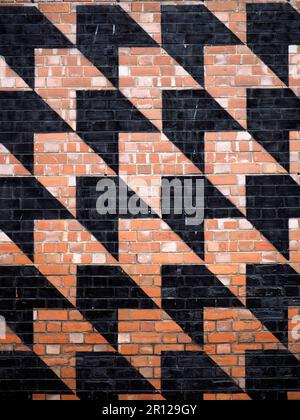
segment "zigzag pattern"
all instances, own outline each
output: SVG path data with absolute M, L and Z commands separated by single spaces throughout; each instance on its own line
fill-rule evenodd
M 247 46 L 282 83 L 274 88 L 246 85 L 247 126 L 242 125 L 218 96 L 212 93 L 207 58 L 209 48 L 244 47 L 244 41 L 221 21 L 207 4 L 163 6 L 159 9 L 161 40 L 120 5 L 79 6 L 61 13 L 61 23 L 67 15 L 76 30 L 76 38 L 69 36 L 42 7 L 0 6 L 0 51 L 9 67 L 10 75 L 20 82 L 0 92 L 0 139 L 6 166 L 13 169 L 0 178 L 0 228 L 5 235 L 0 250 L 9 256 L 0 265 L 0 314 L 4 316 L 11 331 L 0 345 L 1 400 L 12 399 L 16 392 L 20 398 L 40 398 L 47 394 L 76 399 L 116 399 L 127 394 L 169 399 L 206 399 L 218 394 L 229 394 L 232 398 L 287 399 L 300 389 L 299 354 L 289 334 L 292 307 L 299 307 L 299 272 L 295 222 L 299 212 L 299 185 L 290 169 L 290 153 L 293 149 L 292 134 L 299 129 L 299 99 L 289 86 L 289 46 L 298 43 L 300 18 L 298 12 L 288 3 L 260 3 L 247 5 Z M 66 85 L 58 94 L 66 97 L 76 112 L 75 126 L 58 110 L 50 92 L 40 90 L 38 49 L 75 52 L 89 62 L 91 86 Z M 194 228 L 185 225 L 185 217 L 163 214 L 159 201 L 162 180 L 175 178 L 204 180 L 204 223 Z M 129 186 L 128 201 L 136 191 L 148 214 L 124 215 L 118 202 L 118 214 L 107 217 L 96 214 L 96 183 L 104 177 Z M 144 81 L 143 93 L 150 102 L 140 101 L 134 89 L 126 89 L 126 77 L 142 81 L 144 76 L 133 58 L 142 50 L 146 64 L 147 50 L 152 57 L 162 48 L 163 55 L 188 85 L 172 86 L 169 80 Z M 248 151 L 254 159 L 242 174 L 229 169 L 236 176 L 228 186 L 211 167 L 218 164 L 218 158 L 230 161 L 230 153 L 243 160 Z M 222 330 L 213 333 L 208 326 L 224 322 L 227 311 L 230 324 L 246 316 L 240 333 L 222 337 Z M 137 181 L 148 177 L 157 179 L 157 188 L 149 199 Z M 59 352 L 62 345 L 68 355 L 68 369 L 55 369 Z M 239 358 L 240 373 L 223 354 L 230 347 L 229 355 Z M 156 156 L 167 152 L 172 167 L 167 169 Z M 213 151 L 209 142 L 219 137 L 215 162 L 210 161 Z M 260 251 L 266 254 L 267 263 L 259 264 L 255 254 Z M 151 114 L 146 106 L 156 101 L 160 112 Z M 253 334 L 254 348 L 242 335 Z M 264 36 L 266 23 L 273 29 L 268 38 Z M 155 324 L 155 332 L 146 330 L 145 323 Z M 143 146 L 149 154 L 146 163 L 142 159 Z M 241 140 L 237 151 L 229 143 Z M 106 80 L 106 85 L 100 88 L 99 76 Z M 234 249 L 235 237 L 241 249 Z M 248 246 L 251 252 L 240 255 Z M 153 89 L 152 82 L 163 89 Z M 244 196 L 239 203 L 235 196 Z M 34 376 L 42 368 L 41 376 Z

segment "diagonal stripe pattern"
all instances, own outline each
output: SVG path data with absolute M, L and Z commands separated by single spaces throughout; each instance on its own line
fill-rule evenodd
M 7 63 L 32 90 L 0 91 L 0 118 L 1 144 L 33 175 L 0 178 L 1 229 L 31 260 L 28 273 L 30 279 L 23 284 L 18 273 L 24 261 L 19 256 L 9 271 L 14 279 L 10 295 L 5 292 L 9 274 L 3 276 L 3 311 L 11 328 L 25 343 L 33 346 L 35 355 L 14 351 L 13 356 L 1 351 L 0 355 L 21 367 L 16 372 L 16 384 L 25 381 L 27 387 L 15 390 L 23 399 L 51 393 L 67 398 L 71 391 L 81 399 L 118 398 L 118 394 L 147 394 L 168 399 L 205 398 L 212 395 L 230 394 L 255 399 L 286 399 L 299 388 L 299 361 L 288 349 L 289 307 L 299 306 L 298 269 L 289 265 L 290 225 L 298 216 L 298 184 L 291 175 L 281 173 L 290 170 L 290 135 L 298 130 L 298 97 L 289 87 L 289 46 L 297 43 L 299 14 L 290 4 L 264 2 L 248 5 L 245 11 L 247 19 L 247 45 L 285 84 L 278 89 L 247 87 L 247 127 L 242 126 L 209 87 L 206 92 L 205 55 L 210 48 L 242 46 L 242 40 L 220 20 L 220 13 L 214 13 L 202 4 L 161 6 L 149 1 L 147 8 L 161 19 L 162 46 L 120 5 L 77 6 L 77 39 L 73 42 L 35 7 L 10 6 L 0 6 L 0 51 Z M 93 218 L 91 194 L 86 185 L 95 185 L 96 176 L 119 174 L 120 162 L 123 176 L 133 168 L 133 175 L 166 177 L 198 175 L 205 180 L 205 222 L 198 229 L 198 234 L 186 228 L 184 220 L 170 218 L 156 211 L 153 217 L 146 217 L 125 215 L 112 221 Z M 146 53 L 159 48 L 174 59 L 198 84 L 197 88 L 163 90 L 159 107 L 162 118 L 162 131 L 145 116 L 142 101 L 126 97 L 124 74 L 120 73 L 120 50 L 127 48 L 134 59 L 135 49 Z M 254 349 L 246 344 L 243 352 L 245 371 L 243 381 L 237 381 L 238 373 L 228 369 L 204 339 L 206 308 L 216 308 L 219 315 L 229 307 L 249 311 L 284 347 L 276 350 Z M 35 72 L 35 48 L 77 50 L 109 80 L 104 90 L 80 88 L 69 96 L 75 104 L 76 126 L 59 111 Z M 224 176 L 221 183 L 209 167 L 210 149 L 207 139 L 220 135 L 239 138 L 247 130 L 262 147 L 273 165 L 269 176 L 267 167 L 260 174 L 260 165 L 252 166 L 253 173 L 237 168 L 230 190 Z M 211 228 L 218 222 L 243 226 L 245 218 L 255 234 L 260 233 L 273 245 L 278 264 L 261 265 L 245 254 L 226 267 L 211 259 L 211 244 L 225 240 L 211 235 Z M 121 313 L 130 319 L 131 314 L 156 313 L 161 308 L 161 327 L 151 317 L 139 327 L 146 345 L 149 332 L 154 328 L 149 344 L 158 340 L 152 355 L 158 354 L 160 362 L 154 369 L 141 363 L 143 348 L 130 340 L 134 335 L 128 325 L 118 330 Z M 35 310 L 61 309 L 67 315 L 45 354 L 36 348 Z M 144 153 L 154 138 L 171 163 L 175 155 L 177 167 L 155 169 L 156 161 L 137 153 L 135 164 L 127 168 L 119 158 L 130 154 L 134 144 L 140 144 Z M 51 145 L 52 161 L 47 168 L 47 148 L 38 156 L 36 135 L 69 140 L 77 136 L 77 141 L 67 147 L 67 159 L 76 159 L 71 168 L 64 161 L 61 165 Z M 72 347 L 72 375 L 66 379 L 63 368 L 54 377 L 51 355 L 58 351 L 57 344 Z M 60 248 L 45 242 L 42 223 L 49 234 L 49 226 L 70 227 Z M 64 339 L 80 344 L 79 329 L 90 328 L 89 323 L 107 340 L 112 347 L 86 335 L 87 348 L 78 350 Z M 105 258 L 91 259 L 87 256 L 92 247 L 90 233 L 103 244 Z M 95 152 L 102 159 L 95 170 L 75 162 L 83 149 L 89 165 Z M 89 245 L 74 258 L 67 253 L 77 253 L 74 233 L 79 230 Z M 181 337 L 183 343 L 166 342 L 158 329 L 169 323 L 176 340 Z M 52 385 L 46 390 L 42 380 L 37 381 L 25 366 L 35 366 Z M 182 266 L 171 266 L 163 253 L 178 255 L 184 250 Z M 235 207 L 234 188 L 243 186 L 244 204 Z M 57 192 L 57 181 L 49 171 L 53 166 L 67 183 Z M 73 337 L 65 338 L 69 317 L 76 319 Z M 270 39 L 264 39 L 265 21 L 275 28 Z M 128 139 L 128 151 L 121 155 L 120 143 L 125 134 Z M 287 22 L 293 23 L 288 37 L 282 34 Z M 283 366 L 293 380 L 281 380 Z M 4 399 L 10 399 L 12 390 L 5 386 Z M 218 152 L 229 155 L 228 145 L 224 144 Z M 113 373 L 110 382 L 105 382 L 109 371 Z M 132 4 L 132 13 L 138 10 L 139 4 Z M 278 62 L 273 62 L 275 54 L 279 54 Z M 266 305 L 271 313 L 263 310 Z

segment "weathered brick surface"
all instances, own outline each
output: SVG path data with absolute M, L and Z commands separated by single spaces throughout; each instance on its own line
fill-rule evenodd
M 44 0 L 0 0 L 0 315 L 6 320 L 6 337 L 0 336 L 0 400 L 31 399 L 209 400 L 300 400 L 300 232 L 299 141 L 300 119 L 299 80 L 300 2 L 279 0 L 154 1 Z M 188 228 L 183 215 L 165 215 L 161 205 L 162 180 L 175 178 L 204 181 L 204 223 Z M 96 183 L 100 179 L 113 180 L 118 186 L 127 185 L 149 206 L 147 215 L 123 213 L 100 217 L 95 211 L 97 199 Z

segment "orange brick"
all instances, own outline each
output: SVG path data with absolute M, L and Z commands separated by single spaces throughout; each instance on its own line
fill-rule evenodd
M 52 333 L 54 334 L 46 334 L 40 335 L 39 339 L 39 343 L 59 343 L 67 343 L 68 341 L 68 336 L 65 334 L 58 334 Z
M 38 319 L 41 320 L 48 321 L 46 320 L 62 321 L 66 321 L 68 318 L 68 311 L 64 310 L 66 311 L 44 310 L 39 310 L 38 313 Z
M 61 329 L 65 332 L 90 332 L 91 330 L 91 329 L 90 325 L 86 322 L 66 322 L 68 323 L 63 323 L 63 328 Z
M 49 13 L 47 12 L 62 13 L 66 13 L 70 11 L 70 6 L 67 4 L 40 4 L 39 7 L 40 11 L 42 12 Z
M 237 335 L 234 333 L 216 333 L 214 334 L 210 334 L 209 337 L 209 342 L 212 343 L 233 343 L 237 341 Z

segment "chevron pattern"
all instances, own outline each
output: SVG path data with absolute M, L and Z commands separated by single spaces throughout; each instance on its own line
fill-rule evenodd
M 122 399 L 183 400 L 233 399 L 272 400 L 300 399 L 300 348 L 295 321 L 300 316 L 299 221 L 300 217 L 299 142 L 300 103 L 298 94 L 300 10 L 286 1 L 225 1 L 164 4 L 153 1 L 85 3 L 75 2 L 0 5 L 0 315 L 6 319 L 6 337 L 0 340 L 0 400 L 27 399 L 115 400 Z M 198 226 L 186 226 L 186 215 L 165 214 L 161 203 L 162 183 L 178 179 L 204 182 L 204 222 Z M 127 201 L 136 198 L 145 211 L 134 215 L 124 211 L 119 200 L 116 214 L 102 215 L 97 214 L 97 183 L 102 180 L 115 183 L 117 190 L 128 186 Z

